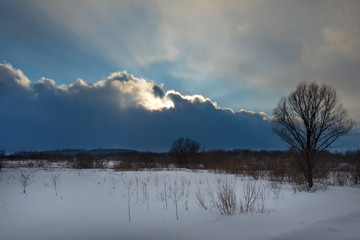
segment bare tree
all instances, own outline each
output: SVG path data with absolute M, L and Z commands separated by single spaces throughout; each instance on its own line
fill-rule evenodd
M 287 97 L 280 100 L 273 113 L 274 119 L 273 132 L 279 136 L 284 141 L 290 145 L 291 149 L 295 150 L 301 157 L 302 168 L 310 189 L 313 185 L 313 170 L 317 161 L 317 155 L 325 150 L 341 136 L 346 135 L 352 132 L 356 125 L 355 121 L 350 118 L 346 110 L 343 106 L 335 90 L 331 87 L 327 85 L 320 86 L 315 83 L 307 83 L 303 82 L 298 85 L 296 90 Z
M 179 163 L 183 164 L 187 167 L 190 163 L 190 161 L 197 159 L 200 148 L 200 144 L 197 142 L 188 138 L 183 138 L 181 137 L 176 140 L 173 143 L 171 147 L 169 153 L 175 155 Z
M 30 184 L 30 175 L 25 175 L 25 174 L 21 172 L 21 176 L 20 180 L 19 180 L 23 187 L 23 193 L 26 194 L 26 190 L 27 186 L 31 185 Z

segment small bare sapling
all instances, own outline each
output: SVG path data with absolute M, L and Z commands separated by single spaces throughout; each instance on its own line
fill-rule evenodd
M 164 195 L 165 207 L 166 211 L 168 207 L 167 196 L 168 198 L 167 194 L 168 195 L 167 189 L 168 191 L 168 186 L 167 181 L 169 181 L 169 178 L 166 176 L 164 179 Z
M 198 205 L 206 210 L 208 209 L 207 205 L 206 204 L 205 198 L 205 194 L 201 192 L 200 188 L 198 188 L 198 190 L 195 194 L 195 195 L 197 199 L 197 203 Z
M 56 174 L 52 174 L 54 175 L 51 175 L 51 179 L 52 185 L 56 194 L 56 196 L 58 196 L 57 187 L 60 182 L 59 181 L 59 177 L 60 179 L 59 175 Z
M 122 195 L 127 198 L 128 206 L 128 221 L 131 222 L 131 199 L 132 191 L 131 187 L 132 189 L 133 180 L 131 179 L 127 179 L 124 183 L 124 187 L 126 191 L 126 195 Z
M 30 183 L 30 175 L 26 175 L 23 173 L 21 173 L 21 175 L 20 180 L 19 180 L 22 185 L 23 189 L 23 193 L 26 194 L 26 189 L 28 185 L 29 187 Z
M 149 212 L 149 193 L 147 187 L 147 183 L 146 181 L 142 181 L 143 191 L 143 203 L 147 203 L 146 204 Z
M 173 186 L 170 186 L 171 191 L 172 193 L 173 199 L 175 206 L 176 214 L 176 218 L 178 221 L 179 217 L 178 208 L 178 203 L 181 198 L 183 195 L 183 188 L 180 188 L 180 187 L 177 181 L 177 178 L 175 178 Z

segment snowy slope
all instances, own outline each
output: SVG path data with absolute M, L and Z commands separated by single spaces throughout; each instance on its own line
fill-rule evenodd
M 205 172 L 170 171 L 115 172 L 111 170 L 82 170 L 62 169 L 44 170 L 42 169 L 2 169 L 0 183 L 0 224 L 1 240 L 44 239 L 102 239 L 106 240 L 119 239 L 269 239 L 360 239 L 360 188 L 330 187 L 325 191 L 293 193 L 290 187 L 283 185 L 273 187 L 267 182 L 261 181 L 257 183 L 266 191 L 265 205 L 268 213 L 262 214 L 237 214 L 232 216 L 222 215 L 214 208 L 205 210 L 199 206 L 196 194 L 199 190 L 205 193 L 216 190 L 216 184 L 221 178 L 233 182 L 239 196 L 241 196 L 243 187 L 250 180 L 246 178 Z M 177 193 L 178 221 L 176 216 L 175 191 Z M 29 180 L 24 192 L 24 179 L 28 175 Z

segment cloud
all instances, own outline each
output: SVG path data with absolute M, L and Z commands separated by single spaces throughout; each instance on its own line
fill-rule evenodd
M 359 58 L 360 54 L 360 41 L 359 36 L 354 36 L 354 32 L 347 33 L 339 29 L 337 29 L 333 27 L 327 27 L 322 30 L 322 32 L 326 45 L 325 51 L 339 51 L 346 56 L 353 58 Z M 359 29 L 358 28 L 356 32 L 360 33 Z
M 28 89 L 30 86 L 30 80 L 25 76 L 21 70 L 15 69 L 13 68 L 11 64 L 7 63 L 0 65 L 0 77 L 1 75 L 0 82 L 1 90 L 4 91 L 11 91 L 21 89 Z
M 110 84 L 112 88 L 116 89 L 124 95 L 130 101 L 121 104 L 124 108 L 128 104 L 134 103 L 135 105 L 139 105 L 150 111 L 157 110 L 161 110 L 164 108 L 168 108 L 173 107 L 173 105 L 169 98 L 166 96 L 160 86 L 152 82 L 148 82 L 144 79 L 134 77 L 133 75 L 129 74 L 125 71 L 113 73 L 107 79 L 105 84 Z M 125 97 L 122 97 L 123 100 Z M 162 95 L 161 97 L 158 95 Z
M 360 108 L 358 104 L 360 98 L 357 89 L 360 89 L 360 81 L 357 79 L 360 74 L 360 27 L 360 18 L 358 14 L 360 10 L 360 6 L 357 2 L 345 1 L 337 1 L 335 2 L 329 2 L 326 6 L 327 14 L 323 17 L 329 21 L 316 27 L 315 32 L 311 38 L 299 38 L 302 46 L 302 53 L 298 71 L 304 79 L 312 79 L 322 83 L 330 84 L 337 89 L 346 107 L 352 116 L 359 120 L 360 118 Z
M 200 0 L 167 1 L 161 0 L 135 1 L 121 1 L 105 0 L 100 2 L 87 0 L 70 1 L 31 1 L 19 0 L 15 3 L 7 0 L 2 9 L 6 14 L 0 14 L 2 27 L 7 30 L 0 40 L 4 44 L 22 42 L 9 50 L 10 57 L 18 48 L 30 45 L 31 49 L 36 49 L 47 57 L 63 66 L 69 62 L 66 66 L 74 72 L 73 66 L 96 69 L 93 61 L 87 60 L 93 57 L 103 62 L 105 66 L 111 65 L 115 69 L 129 69 L 137 74 L 155 78 L 157 74 L 164 77 L 161 81 L 175 89 L 187 88 L 189 92 L 199 92 L 218 101 L 227 99 L 224 105 L 232 107 L 237 110 L 241 108 L 254 109 L 270 113 L 280 97 L 286 94 L 302 81 L 317 81 L 330 84 L 338 89 L 351 113 L 360 119 L 360 110 L 357 104 L 360 100 L 356 90 L 360 88 L 359 74 L 360 54 L 359 50 L 360 26 L 359 16 L 360 6 L 359 1 L 329 0 L 312 2 L 304 1 L 259 0 L 223 1 L 216 0 L 207 2 Z M 30 54 L 21 53 L 21 58 L 25 58 L 28 63 L 32 60 Z M 54 49 L 67 53 L 70 57 L 59 55 Z M 79 58 L 70 54 L 75 48 Z M 255 99 L 248 100 L 245 96 L 250 95 Z M 31 41 L 20 42 L 31 37 Z M 48 41 L 55 45 L 48 46 Z M 157 108 L 164 105 L 160 102 Z
M 132 148 L 142 150 L 168 150 L 173 140 L 180 136 L 190 137 L 200 142 L 207 148 L 230 148 L 275 149 L 284 147 L 272 133 L 270 129 L 270 122 L 265 115 L 244 110 L 238 112 L 218 107 L 216 103 L 201 95 L 183 95 L 173 90 L 165 91 L 161 84 L 135 77 L 125 71 L 113 73 L 107 78 L 91 85 L 80 78 L 73 84 L 57 86 L 54 80 L 43 78 L 36 82 L 30 82 L 22 72 L 8 64 L 0 64 L 0 91 L 6 90 L 8 85 L 18 89 L 11 94 L 0 95 L 2 117 L 0 119 L 0 140 L 1 148 L 16 150 L 28 149 L 33 150 L 60 148 L 73 148 L 82 147 L 86 148 L 107 147 Z M 16 93 L 22 91 L 20 95 Z
M 3 58 L 21 67 L 35 80 L 44 75 L 54 77 L 58 82 L 68 84 L 56 86 L 51 82 L 30 82 L 22 73 L 9 71 L 12 67 L 2 68 L 3 79 L 11 78 L 5 85 L 3 80 L 1 94 L 17 95 L 15 103 L 31 95 L 32 102 L 49 101 L 61 108 L 68 104 L 69 109 L 82 106 L 84 110 L 76 109 L 72 110 L 90 114 L 99 111 L 103 114 L 108 112 L 101 106 L 105 105 L 115 113 L 107 113 L 115 119 L 133 118 L 134 114 L 145 110 L 143 117 L 157 116 L 188 111 L 190 107 L 215 111 L 227 116 L 237 116 L 239 109 L 243 108 L 270 114 L 281 96 L 286 96 L 301 81 L 315 81 L 332 85 L 339 93 L 351 115 L 360 120 L 359 94 L 360 58 L 359 46 L 360 32 L 359 1 L 336 0 L 310 1 L 253 0 L 233 1 L 206 1 L 198 0 L 168 1 L 164 0 L 132 1 L 128 0 L 120 1 L 109 0 L 48 1 L 19 0 L 4 2 L 0 11 L 0 24 L 3 33 L 0 42 Z M 120 72 L 106 78 L 106 73 L 126 68 L 137 76 L 145 76 L 163 83 L 169 88 L 181 92 L 200 93 L 199 97 L 164 90 L 163 85 Z M 216 101 L 222 106 L 228 106 L 237 111 L 218 108 Z M 87 79 L 69 84 L 80 76 Z M 208 102 L 204 96 L 211 97 Z M 123 115 L 115 116 L 118 111 Z
M 248 32 L 250 25 L 249 23 L 245 22 L 246 23 L 242 23 L 237 26 L 237 29 L 236 29 L 239 34 L 244 35 L 246 36 L 248 33 Z
M 156 97 L 163 98 L 165 95 L 165 93 L 161 86 L 155 85 L 153 87 L 153 92 L 155 96 Z

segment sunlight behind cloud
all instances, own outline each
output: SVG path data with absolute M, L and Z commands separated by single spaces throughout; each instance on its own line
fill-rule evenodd
M 136 78 L 131 74 L 127 74 L 126 70 L 121 72 L 112 73 L 106 81 L 109 81 L 111 86 L 127 96 L 131 101 L 126 103 L 128 104 L 133 101 L 137 105 L 139 105 L 150 111 L 158 110 L 162 110 L 164 108 L 169 108 L 174 106 L 171 100 L 166 96 L 158 96 L 154 89 L 155 86 L 162 90 L 162 86 L 160 86 L 153 82 L 149 82 L 142 78 Z M 127 104 L 122 104 L 122 107 L 129 107 L 125 105 Z M 100 85 L 104 83 L 98 83 L 97 86 L 102 86 Z

